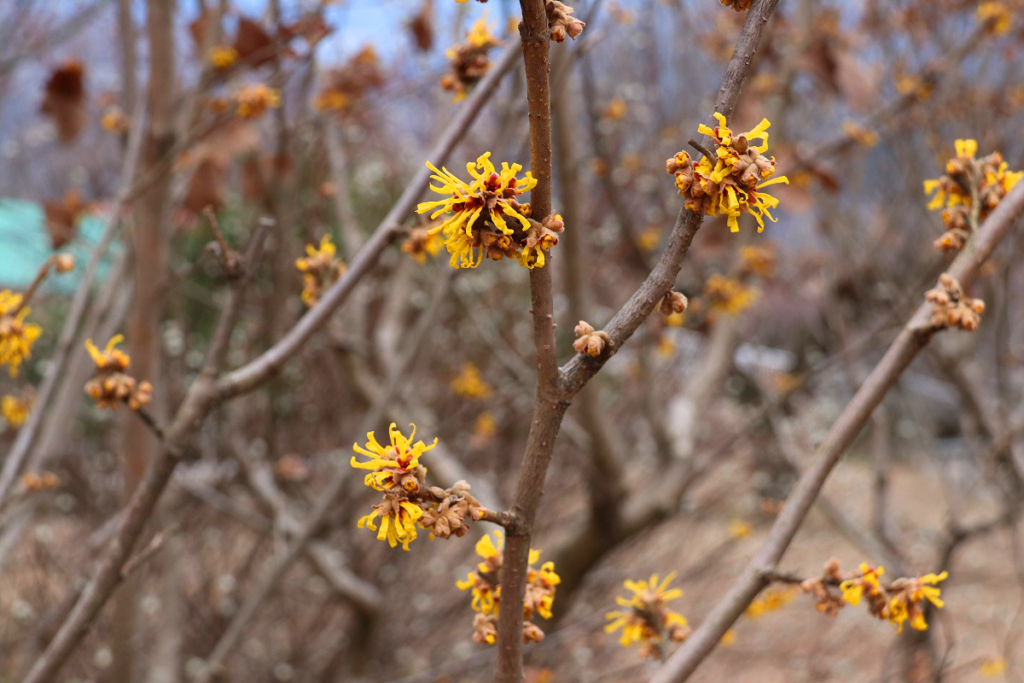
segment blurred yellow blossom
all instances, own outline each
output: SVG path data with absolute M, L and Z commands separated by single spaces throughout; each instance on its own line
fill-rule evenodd
M 657 574 L 651 576 L 649 581 L 638 581 L 626 580 L 623 586 L 633 594 L 628 598 L 616 597 L 616 604 L 629 609 L 606 612 L 606 618 L 610 621 L 605 627 L 606 632 L 611 633 L 621 629 L 622 633 L 619 642 L 623 647 L 639 645 L 641 654 L 646 657 L 658 657 L 662 655 L 663 640 L 667 638 L 677 642 L 685 640 L 691 633 L 684 616 L 667 608 L 666 604 L 684 595 L 682 589 L 668 587 L 676 575 L 673 571 L 660 582 Z
M 462 365 L 459 373 L 451 382 L 451 388 L 458 395 L 466 398 L 483 399 L 489 397 L 493 391 L 492 387 L 482 380 L 478 367 L 473 362 L 467 362 Z
M 992 1 L 981 2 L 976 9 L 976 18 L 979 23 L 989 24 L 988 28 L 993 34 L 1002 35 L 1009 33 L 1012 26 L 1012 17 L 1011 10 L 1007 3 L 1003 1 L 992 0 Z
M 797 594 L 797 587 L 778 587 L 774 586 L 766 589 L 760 594 L 750 603 L 745 611 L 745 615 L 751 619 L 757 619 L 767 614 L 778 610 L 790 602 Z
M 602 117 L 611 120 L 619 120 L 623 118 L 628 111 L 628 107 L 624 99 L 620 98 L 615 98 L 610 101 L 602 113 Z
M 737 280 L 717 274 L 711 274 L 705 284 L 705 293 L 710 301 L 710 307 L 711 311 L 728 315 L 735 315 L 745 310 L 754 304 L 760 298 L 760 292 L 757 288 L 745 286 Z
M 1008 667 L 1005 659 L 1001 658 L 993 658 L 991 659 L 985 659 L 979 668 L 979 672 L 986 677 L 993 677 L 1000 676 L 1006 672 Z
M 641 232 L 637 239 L 637 246 L 643 251 L 654 251 L 659 246 L 662 232 L 661 228 L 657 226 L 649 226 Z
M 222 69 L 232 66 L 238 59 L 239 55 L 237 51 L 234 47 L 227 45 L 216 45 L 209 48 L 208 57 L 210 63 L 214 68 Z
M 941 598 L 941 589 L 936 585 L 948 578 L 948 572 L 944 571 L 939 574 L 930 573 L 919 577 L 898 579 L 889 587 L 888 620 L 898 626 L 898 632 L 902 632 L 905 622 L 909 622 L 914 630 L 924 630 L 928 628 L 922 605 L 926 600 L 937 608 L 943 608 L 945 603 Z
M 101 352 L 89 338 L 84 344 L 95 365 L 96 375 L 85 384 L 85 392 L 96 401 L 101 408 L 117 408 L 120 403 L 127 403 L 132 410 L 138 410 L 148 404 L 151 398 L 153 387 L 148 381 L 137 382 L 135 378 L 126 373 L 131 361 L 129 355 L 115 347 L 124 340 L 124 335 L 118 334 L 111 338 Z
M 280 95 L 278 91 L 262 83 L 243 86 L 235 95 L 238 115 L 243 118 L 252 118 L 259 117 L 269 109 L 278 108 L 281 104 Z
M 32 309 L 25 305 L 22 294 L 16 294 L 9 290 L 1 290 L 0 295 L 0 365 L 7 365 L 11 376 L 17 376 L 21 364 L 31 356 L 31 348 L 42 333 L 42 327 L 33 323 L 25 322 Z
M 4 395 L 0 400 L 0 412 L 9 425 L 13 428 L 19 428 L 26 420 L 29 415 L 32 403 L 32 398 L 28 396 L 19 397 L 11 395 Z
M 308 243 L 305 248 L 306 256 L 296 260 L 295 266 L 303 275 L 303 290 L 301 296 L 303 302 L 309 307 L 315 305 L 324 292 L 339 279 L 346 272 L 347 267 L 340 259 L 336 258 L 336 247 L 333 243 L 330 235 L 325 235 L 321 238 L 318 248 Z
M 496 626 L 500 607 L 503 535 L 499 529 L 483 537 L 476 544 L 475 551 L 482 560 L 474 571 L 469 572 L 465 580 L 457 581 L 457 588 L 472 591 L 471 609 L 478 614 L 474 620 L 473 641 L 486 644 L 495 644 L 497 635 Z M 548 620 L 552 615 L 552 608 L 557 586 L 562 580 L 555 571 L 553 562 L 546 562 L 538 568 L 531 567 L 540 560 L 540 552 L 530 548 L 528 559 L 527 582 L 523 606 L 524 612 L 523 641 L 538 641 L 543 639 L 543 631 L 530 621 L 535 613 Z
M 729 533 L 731 537 L 738 539 L 749 537 L 753 533 L 754 529 L 750 523 L 741 519 L 733 519 L 729 525 Z

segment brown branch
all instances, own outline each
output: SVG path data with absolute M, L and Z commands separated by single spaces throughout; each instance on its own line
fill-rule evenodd
M 530 270 L 531 304 L 534 342 L 537 359 L 537 396 L 525 454 L 511 511 L 512 523 L 507 529 L 501 576 L 502 594 L 510 608 L 501 610 L 498 621 L 496 683 L 519 683 L 523 679 L 522 658 L 523 601 L 525 593 L 531 532 L 558 430 L 568 403 L 560 400 L 559 376 L 555 344 L 553 309 L 552 264 L 549 260 L 545 267 Z M 524 61 L 529 118 L 531 172 L 538 182 L 531 192 L 532 212 L 539 220 L 551 213 L 552 146 L 549 55 L 550 33 L 544 0 L 520 0 L 523 18 L 519 27 Z
M 684 209 L 678 215 L 661 258 L 649 276 L 603 329 L 611 339 L 611 353 L 596 357 L 577 355 L 562 368 L 563 389 L 570 397 L 578 393 L 590 378 L 594 376 L 613 354 L 629 339 L 673 285 L 693 239 L 700 227 L 704 216 Z M 717 99 L 716 111 L 730 116 L 737 103 L 743 86 L 751 72 L 754 56 L 766 25 L 779 0 L 762 0 L 749 9 Z
M 688 679 L 753 599 L 766 585 L 765 572 L 773 570 L 787 549 L 835 465 L 866 423 L 874 410 L 902 372 L 924 347 L 934 332 L 930 325 L 931 305 L 926 302 L 920 305 L 882 358 L 837 419 L 819 448 L 813 465 L 802 475 L 761 547 L 723 598 L 712 610 L 701 625 L 654 676 L 651 683 L 679 683 Z M 948 272 L 965 287 L 972 280 L 979 268 L 1009 231 L 1024 208 L 1024 187 L 1018 187 L 1008 194 L 953 263 Z
M 530 538 L 555 440 L 563 416 L 571 400 L 619 347 L 630 337 L 673 285 L 691 241 L 702 221 L 702 215 L 681 210 L 662 259 L 638 291 L 604 330 L 611 336 L 611 352 L 596 358 L 578 355 L 568 364 L 568 370 L 560 373 L 556 365 L 549 267 L 531 271 L 532 312 L 535 344 L 538 360 L 537 400 L 512 510 L 515 523 L 508 531 L 503 559 L 502 588 L 504 597 L 516 606 L 523 601 Z M 545 216 L 550 210 L 551 146 L 549 65 L 548 61 L 549 33 L 543 0 L 520 0 L 523 17 L 521 30 L 530 114 L 531 169 L 538 182 L 530 198 L 536 215 Z M 716 110 L 729 116 L 750 73 L 755 49 L 778 0 L 763 0 L 748 13 L 719 94 Z M 496 683 L 519 683 L 522 679 L 522 609 L 509 609 L 499 613 Z

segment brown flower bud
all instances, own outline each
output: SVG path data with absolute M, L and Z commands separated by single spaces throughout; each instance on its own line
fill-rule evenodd
M 72 271 L 75 265 L 75 260 L 73 255 L 67 254 L 59 254 L 54 257 L 54 265 L 56 273 L 66 273 Z
M 679 292 L 673 291 L 669 291 L 663 298 L 660 304 L 660 312 L 665 316 L 682 313 L 686 311 L 688 304 L 688 300 L 686 296 Z

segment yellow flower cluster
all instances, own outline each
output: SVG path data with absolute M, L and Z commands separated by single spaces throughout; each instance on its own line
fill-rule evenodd
M 42 333 L 42 328 L 37 324 L 26 322 L 26 318 L 32 310 L 24 304 L 23 296 L 4 289 L 0 294 L 0 365 L 6 365 L 12 377 L 17 376 L 22 362 L 31 357 L 31 348 Z
M 609 621 L 604 630 L 609 633 L 623 629 L 619 642 L 624 648 L 637 644 L 643 657 L 659 657 L 663 655 L 662 648 L 665 641 L 681 642 L 687 638 L 691 631 L 684 616 L 667 608 L 665 604 L 682 596 L 684 592 L 679 588 L 668 589 L 676 575 L 673 571 L 660 582 L 657 574 L 651 576 L 649 581 L 639 581 L 625 580 L 624 587 L 633 593 L 629 598 L 616 597 L 616 604 L 627 609 L 607 612 L 606 617 Z
M 443 214 L 451 214 L 446 220 L 430 230 L 431 234 L 443 233 L 445 246 L 450 254 L 452 267 L 476 268 L 485 256 L 496 261 L 505 258 L 515 258 L 527 268 L 544 267 L 545 252 L 558 242 L 557 233 L 565 228 L 559 215 L 550 216 L 542 223 L 530 219 L 530 206 L 519 202 L 517 197 L 532 189 L 538 183 L 528 171 L 523 179 L 517 178 L 521 165 L 502 163 L 500 174 L 490 160 L 490 151 L 480 156 L 475 163 L 467 163 L 467 170 L 473 181 L 465 183 L 446 169 L 439 170 L 428 161 L 427 166 L 435 173 L 431 178 L 441 184 L 429 188 L 446 199 L 419 203 L 417 213 L 432 212 L 430 218 L 435 219 Z
M 454 93 L 453 101 L 457 102 L 464 99 L 469 89 L 476 85 L 492 66 L 488 54 L 491 49 L 502 44 L 490 31 L 487 25 L 486 17 L 481 17 L 471 28 L 464 43 L 452 47 L 444 53 L 450 61 L 451 73 L 444 75 L 440 82 L 443 89 Z
M 947 161 L 944 175 L 938 178 L 923 181 L 925 194 L 934 194 L 928 206 L 929 210 L 942 209 L 942 218 L 946 232 L 934 243 L 936 248 L 946 251 L 957 251 L 961 249 L 972 232 L 977 228 L 976 221 L 985 219 L 1004 197 L 1024 176 L 1024 171 L 1013 172 L 997 151 L 979 159 L 975 158 L 978 146 L 977 141 L 972 139 L 957 139 L 955 143 L 956 157 Z M 972 197 L 976 197 L 980 205 L 974 208 Z
M 269 109 L 278 108 L 281 104 L 280 95 L 278 91 L 262 83 L 257 83 L 242 87 L 235 95 L 238 116 L 245 118 L 255 118 L 260 116 Z
M 771 185 L 790 182 L 785 176 L 772 178 L 775 172 L 775 159 L 764 156 L 767 151 L 770 122 L 765 118 L 752 130 L 736 135 L 727 125 L 727 117 L 717 112 L 713 115 L 720 125 L 713 128 L 700 123 L 698 129 L 700 133 L 711 136 L 716 145 L 715 160 L 705 156 L 695 165 L 686 151 L 681 151 L 665 163 L 667 172 L 675 176 L 676 187 L 685 200 L 685 208 L 713 217 L 724 215 L 732 232 L 738 231 L 738 217 L 745 212 L 753 215 L 758 223 L 758 232 L 763 231 L 765 217 L 776 223 L 769 211 L 778 205 L 778 199 L 759 190 Z M 761 140 L 760 146 L 751 143 L 755 140 Z
M 358 520 L 357 527 L 378 530 L 377 539 L 387 541 L 392 548 L 401 543 L 404 550 L 409 550 L 408 544 L 417 538 L 416 522 L 423 516 L 423 509 L 409 499 L 409 495 L 419 492 L 425 485 L 426 469 L 419 464 L 419 457 L 437 445 L 437 438 L 429 447 L 422 440 L 414 443 L 415 426 L 411 425 L 412 433 L 406 438 L 392 422 L 389 428 L 390 441 L 388 446 L 382 446 L 376 440 L 373 432 L 368 433 L 365 448 L 354 443 L 353 449 L 370 460 L 360 462 L 354 455 L 349 462 L 353 468 L 370 470 L 363 481 L 366 486 L 385 493 L 382 502 L 374 507 L 374 511 Z M 379 529 L 373 522 L 380 517 Z
M 976 18 L 979 23 L 988 25 L 988 31 L 996 35 L 1003 35 L 1010 32 L 1012 25 L 1012 17 L 1011 10 L 1006 2 L 995 0 L 989 0 L 979 4 L 976 10 Z
M 774 244 L 769 243 L 763 246 L 753 245 L 742 246 L 739 252 L 740 268 L 741 275 L 754 275 L 767 280 L 774 277 L 777 259 Z
M 5 395 L 0 400 L 0 413 L 11 427 L 16 429 L 23 425 L 29 415 L 33 401 L 30 396 L 19 397 L 11 395 Z
M 147 381 L 138 382 L 126 372 L 130 364 L 130 356 L 115 347 L 125 338 L 119 333 L 110 339 L 103 351 L 99 350 L 91 339 L 85 342 L 86 348 L 94 362 L 97 374 L 85 384 L 85 392 L 96 401 L 100 407 L 115 408 L 121 403 L 127 403 L 132 410 L 138 410 L 150 402 L 153 386 Z
M 431 233 L 429 228 L 423 227 L 411 231 L 406 239 L 401 246 L 401 251 L 408 254 L 420 264 L 425 264 L 428 256 L 434 256 L 438 253 L 440 246 L 440 240 L 436 234 Z
M 720 0 L 721 4 L 727 7 L 731 7 L 734 11 L 739 12 L 748 10 L 751 6 L 752 0 Z
M 336 247 L 333 243 L 330 235 L 324 235 L 321 239 L 319 246 L 306 245 L 306 252 L 307 256 L 297 259 L 295 263 L 296 267 L 303 275 L 303 282 L 302 301 L 309 307 L 315 305 L 322 293 L 339 279 L 346 271 L 347 267 L 340 259 L 336 258 Z
M 233 65 L 238 60 L 239 56 L 237 51 L 234 47 L 227 45 L 215 45 L 210 48 L 208 54 L 208 58 L 211 65 L 217 69 L 224 69 Z
M 464 363 L 461 367 L 459 374 L 451 381 L 451 388 L 458 395 L 462 397 L 476 399 L 484 399 L 490 396 L 493 390 L 490 385 L 482 380 L 478 367 L 472 363 Z
M 431 537 L 463 536 L 469 528 L 468 519 L 479 520 L 485 510 L 469 492 L 469 485 L 460 481 L 447 490 L 436 487 L 428 487 L 426 483 L 427 470 L 419 463 L 422 455 L 436 446 L 437 438 L 429 446 L 421 440 L 414 442 L 416 427 L 410 424 L 413 432 L 406 438 L 392 422 L 389 428 L 389 443 L 383 446 L 377 442 L 373 432 L 368 433 L 365 448 L 354 443 L 353 450 L 369 459 L 361 462 L 354 455 L 349 462 L 353 468 L 369 470 L 364 479 L 365 486 L 384 494 L 381 502 L 374 506 L 373 512 L 360 518 L 356 526 L 377 531 L 377 539 L 388 542 L 391 548 L 401 544 L 404 550 L 409 550 L 409 544 L 418 537 L 417 527 L 428 529 Z M 375 522 L 379 517 L 379 527 Z
M 106 132 L 114 134 L 121 134 L 127 131 L 130 125 L 130 121 L 128 117 L 121 108 L 115 105 L 106 109 L 101 119 L 101 126 Z
M 943 608 L 945 604 L 941 597 L 941 589 L 936 585 L 948 578 L 948 572 L 944 571 L 939 574 L 930 573 L 919 577 L 898 579 L 889 587 L 888 620 L 898 626 L 898 632 L 902 632 L 905 622 L 909 622 L 914 630 L 924 630 L 928 628 L 923 608 L 926 600 L 937 608 Z
M 712 274 L 707 279 L 704 292 L 710 303 L 710 311 L 727 315 L 735 315 L 745 310 L 754 304 L 760 297 L 760 290 L 755 287 L 744 285 L 738 280 L 718 274 Z
M 475 551 L 484 560 L 478 564 L 476 570 L 469 572 L 466 579 L 455 583 L 462 590 L 472 590 L 471 609 L 475 612 L 473 641 L 484 644 L 495 644 L 497 637 L 497 620 L 500 606 L 503 535 L 501 531 L 493 531 L 494 541 L 486 534 L 476 543 Z M 539 561 L 540 551 L 531 549 L 529 553 L 527 583 L 524 602 L 523 642 L 538 642 L 544 638 L 544 632 L 530 620 L 535 613 L 546 619 L 550 619 L 557 585 L 562 581 L 555 571 L 553 562 L 547 561 L 538 568 L 532 567 Z
M 938 608 L 945 607 L 937 584 L 948 578 L 948 572 L 932 573 L 916 577 L 897 579 L 887 586 L 882 584 L 880 578 L 885 572 L 884 567 L 861 563 L 858 570 L 843 575 L 838 560 L 832 558 L 826 563 L 822 576 L 805 580 L 800 584 L 803 591 L 815 595 L 818 610 L 829 615 L 834 615 L 846 604 L 855 606 L 864 601 L 870 614 L 876 618 L 889 621 L 902 631 L 907 622 L 916 630 L 926 630 L 928 626 L 925 614 L 925 607 L 928 602 Z M 841 595 L 836 594 L 831 590 L 838 585 Z

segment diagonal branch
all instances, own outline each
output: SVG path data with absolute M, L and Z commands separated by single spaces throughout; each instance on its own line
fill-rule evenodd
M 882 358 L 837 419 L 819 448 L 813 465 L 804 472 L 759 550 L 726 594 L 687 641 L 675 652 L 653 678 L 651 683 L 678 683 L 687 680 L 753 599 L 767 584 L 766 573 L 774 570 L 821 491 L 825 481 L 847 448 L 865 425 L 874 410 L 902 372 L 925 346 L 935 331 L 929 324 L 931 305 L 926 302 L 920 305 Z M 1024 186 L 1018 186 L 1008 194 L 949 268 L 948 273 L 966 287 L 1024 210 Z

